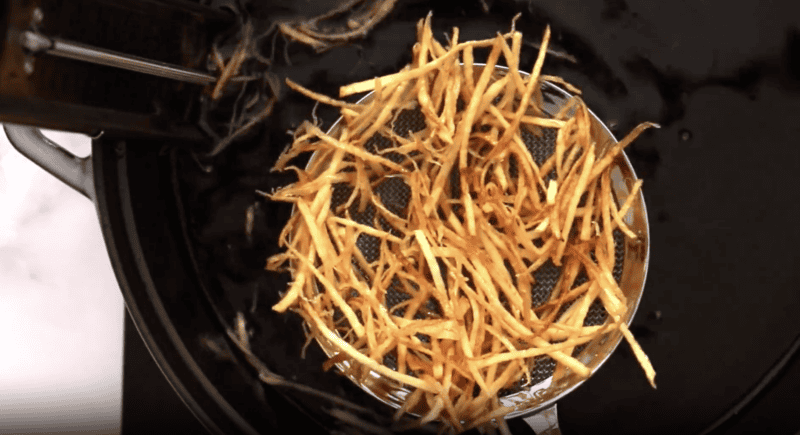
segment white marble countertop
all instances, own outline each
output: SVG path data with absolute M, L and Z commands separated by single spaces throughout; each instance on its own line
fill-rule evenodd
M 0 348 L 3 356 L 0 360 L 0 434 L 35 433 L 78 433 L 111 434 L 120 432 L 123 320 L 123 301 L 106 250 L 93 203 L 69 188 L 27 160 L 11 147 L 0 129 Z M 45 132 L 47 136 L 79 155 L 88 155 L 91 141 L 85 136 L 56 132 Z

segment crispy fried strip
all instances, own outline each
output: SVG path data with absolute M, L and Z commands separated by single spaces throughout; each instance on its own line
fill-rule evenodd
M 631 144 L 643 131 L 651 127 L 660 128 L 659 124 L 648 122 L 640 124 L 632 131 L 610 149 L 606 154 L 594 167 L 590 176 L 590 180 L 597 178 L 600 174 L 604 172 L 624 148 Z
M 649 382 L 653 388 L 656 388 L 655 379 L 655 372 L 649 359 L 633 336 L 628 328 L 627 324 L 623 322 L 619 327 L 632 349 L 637 359 L 644 370 Z
M 463 50 L 470 48 L 495 47 L 496 42 L 495 38 L 483 40 L 464 42 L 451 49 L 447 54 L 427 64 L 423 67 L 405 72 L 390 74 L 382 77 L 386 85 L 392 83 L 410 81 L 418 78 L 438 69 L 448 60 Z M 370 91 L 374 89 L 372 80 L 366 80 L 361 82 L 351 84 L 340 88 L 340 97 L 345 97 L 351 95 Z M 502 37 L 509 37 L 507 35 Z
M 351 109 L 357 112 L 363 109 L 362 105 L 349 103 L 331 98 L 325 95 L 310 90 L 296 83 L 287 77 L 284 82 L 292 89 L 314 100 L 330 106 Z
M 338 148 L 343 149 L 349 153 L 362 159 L 366 162 L 375 163 L 384 165 L 393 170 L 399 172 L 408 172 L 406 169 L 387 159 L 374 154 L 372 154 L 362 149 L 340 141 L 323 133 L 315 125 L 310 129 L 316 133 L 321 140 Z
M 330 220 L 344 226 L 350 226 L 359 230 L 359 232 L 370 235 L 396 243 L 402 243 L 401 239 L 387 232 L 379 230 L 373 227 L 367 226 L 348 219 L 341 218 L 336 216 L 331 216 Z

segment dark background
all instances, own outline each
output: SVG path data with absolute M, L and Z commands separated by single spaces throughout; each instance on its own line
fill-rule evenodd
M 800 242 L 800 190 L 795 179 L 800 171 L 800 9 L 794 2 L 656 1 L 633 0 L 526 2 L 486 1 L 487 14 L 478 0 L 454 4 L 439 2 L 399 2 L 396 10 L 363 41 L 319 55 L 299 52 L 307 61 L 281 71 L 308 87 L 334 96 L 341 84 L 395 71 L 408 60 L 415 22 L 434 8 L 434 26 L 437 37 L 454 25 L 460 26 L 463 40 L 488 36 L 506 30 L 515 12 L 524 12 L 517 25 L 530 43 L 538 42 L 545 24 L 552 25 L 553 49 L 573 55 L 577 62 L 549 57 L 544 72 L 561 75 L 583 90 L 586 104 L 620 136 L 642 121 L 660 122 L 662 129 L 648 132 L 628 149 L 628 155 L 643 184 L 650 221 L 651 255 L 648 280 L 632 329 L 656 369 L 658 390 L 650 389 L 629 348 L 624 344 L 593 377 L 558 403 L 561 425 L 564 434 L 612 433 L 621 434 L 699 434 L 713 426 L 715 434 L 765 433 L 795 435 L 800 429 L 800 362 L 796 345 L 800 334 L 797 247 Z M 128 326 L 123 389 L 123 433 L 196 433 L 200 428 L 171 392 Z M 284 122 L 292 111 L 308 118 L 310 106 L 284 106 L 274 122 Z M 529 70 L 537 50 L 528 46 L 521 66 Z

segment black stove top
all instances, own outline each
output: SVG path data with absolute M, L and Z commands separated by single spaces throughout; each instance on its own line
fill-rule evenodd
M 631 0 L 529 2 L 477 0 L 454 4 L 400 1 L 395 11 L 364 40 L 314 57 L 312 68 L 285 67 L 295 81 L 333 96 L 341 84 L 394 71 L 408 61 L 416 21 L 433 8 L 435 30 L 439 35 L 453 26 L 461 27 L 461 40 L 485 37 L 507 28 L 517 9 L 525 13 L 516 26 L 535 43 L 546 23 L 553 28 L 553 48 L 575 58 L 550 58 L 545 65 L 546 73 L 559 75 L 583 89 L 587 105 L 620 136 L 642 121 L 657 121 L 663 128 L 645 134 L 626 152 L 641 179 L 650 220 L 651 257 L 645 291 L 631 329 L 656 368 L 658 389 L 650 389 L 627 345 L 622 345 L 596 374 L 557 404 L 564 434 L 699 434 L 713 427 L 713 434 L 763 433 L 795 435 L 800 428 L 796 412 L 800 399 L 800 361 L 797 354 L 800 334 L 800 268 L 795 264 L 800 237 L 800 191 L 794 178 L 800 171 L 800 8 L 793 2 L 657 1 Z M 185 419 L 186 428 L 197 427 L 175 407 L 175 415 L 150 405 L 168 394 L 158 373 L 141 366 L 133 379 L 126 368 L 123 404 L 123 432 L 133 433 L 159 432 L 158 419 Z M 142 350 L 127 341 L 126 364 L 133 370 Z M 132 417 L 145 406 L 160 413 L 156 420 L 143 411 L 135 426 Z M 530 47 L 521 65 L 531 65 L 536 50 Z M 277 113 L 276 122 L 291 115 Z M 491 13 L 481 12 L 483 2 Z

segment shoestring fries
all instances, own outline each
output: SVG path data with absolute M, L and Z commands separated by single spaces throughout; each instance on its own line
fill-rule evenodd
M 568 370 L 588 378 L 590 369 L 571 355 L 574 348 L 619 329 L 631 346 L 650 383 L 655 387 L 655 370 L 625 325 L 626 298 L 611 274 L 615 263 L 612 231 L 618 228 L 628 237 L 637 237 L 622 220 L 639 194 L 640 180 L 618 208 L 610 189 L 610 164 L 642 131 L 656 124 L 643 123 L 615 146 L 594 143 L 589 112 L 577 96 L 552 118 L 542 110 L 541 81 L 546 80 L 577 90 L 559 78 L 540 75 L 550 35 L 548 27 L 530 75 L 519 71 L 522 35 L 514 30 L 483 41 L 458 42 L 458 28 L 444 46 L 433 38 L 429 16 L 418 23 L 412 63 L 397 73 L 341 87 L 340 97 L 372 91 L 372 98 L 363 104 L 350 104 L 316 93 L 288 80 L 288 86 L 319 102 L 341 107 L 342 121 L 330 134 L 307 121 L 294 132 L 294 141 L 273 169 L 296 171 L 299 181 L 267 195 L 273 200 L 294 203 L 294 213 L 280 236 L 284 252 L 268 259 L 268 270 L 290 270 L 294 280 L 273 310 L 299 313 L 320 344 L 337 352 L 326 367 L 345 360 L 357 361 L 361 377 L 371 370 L 413 391 L 395 416 L 422 409 L 420 423 L 438 420 L 443 431 L 460 432 L 477 426 L 481 431 L 508 430 L 502 417 L 514 409 L 501 406 L 497 392 L 529 377 L 535 356 L 548 355 L 557 362 L 557 374 Z M 562 275 L 547 302 L 535 308 L 530 300 L 535 271 L 548 260 L 562 268 Z M 522 138 L 522 129 L 540 135 L 543 128 L 556 129 L 555 152 L 541 165 L 536 164 Z M 399 212 L 383 201 L 377 187 L 388 178 L 400 178 L 410 191 L 407 205 Z M 424 114 L 425 128 L 405 136 L 393 129 L 401 110 L 417 108 Z M 610 315 L 603 326 L 583 326 L 590 303 L 599 299 Z M 356 239 L 369 236 L 377 243 L 377 258 L 368 260 L 356 245 Z M 371 152 L 365 145 L 375 134 L 394 140 L 394 147 Z M 289 165 L 294 156 L 313 151 L 315 155 L 304 170 Z M 339 205 L 332 200 L 336 184 L 353 187 L 346 201 Z M 474 49 L 489 49 L 485 67 L 474 66 Z M 389 308 L 386 294 L 399 288 L 406 299 Z M 372 225 L 357 221 L 352 213 L 374 210 Z M 588 283 L 572 286 L 580 268 L 587 270 Z M 392 367 L 384 363 L 389 356 L 397 361 Z M 503 59 L 508 69 L 494 68 Z

